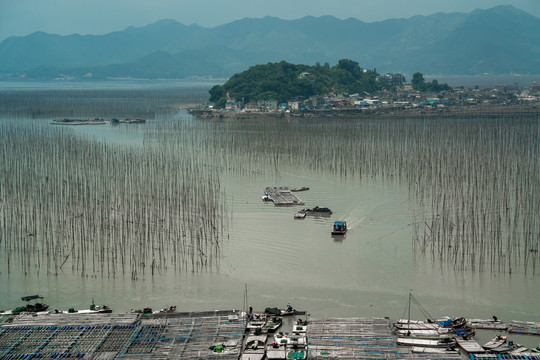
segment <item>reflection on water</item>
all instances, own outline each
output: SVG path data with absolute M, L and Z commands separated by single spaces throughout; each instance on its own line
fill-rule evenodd
M 537 250 L 538 218 L 520 209 L 533 211 L 539 202 L 538 182 L 522 179 L 538 179 L 538 119 L 481 119 L 472 126 L 458 119 L 320 119 L 243 120 L 211 121 L 193 119 L 182 110 L 173 109 L 173 99 L 191 96 L 188 91 L 168 90 L 170 94 L 162 104 L 157 96 L 141 108 L 156 115 L 143 126 L 85 127 L 61 130 L 82 137 L 91 136 L 102 142 L 140 151 L 189 154 L 176 159 L 189 159 L 198 171 L 215 172 L 224 211 L 224 236 L 219 241 L 219 261 L 194 273 L 187 269 L 177 271 L 168 267 L 152 274 L 148 271 L 132 280 L 130 274 L 105 277 L 98 273 L 85 276 L 63 269 L 57 276 L 31 270 L 24 274 L 21 266 L 13 264 L 8 277 L 2 260 L 0 306 L 7 307 L 18 305 L 20 296 L 40 293 L 53 308 L 87 307 L 93 299 L 121 311 L 149 306 L 157 308 L 175 304 L 181 310 L 203 310 L 242 307 L 245 283 L 249 288 L 248 301 L 255 309 L 288 304 L 307 310 L 314 316 L 401 316 L 410 288 L 433 315 L 464 316 L 539 321 L 536 304 L 539 293 L 536 283 L 538 254 L 531 251 L 525 260 L 524 246 Z M 261 200 L 265 186 L 309 186 L 310 190 L 298 193 L 306 207 L 325 206 L 333 210 L 332 217 L 309 217 L 297 221 L 292 216 L 300 207 L 277 207 Z M 5 124 L 14 118 L 47 127 L 50 119 L 5 112 L 1 121 Z M 332 236 L 330 232 L 334 220 L 346 220 L 350 228 L 345 236 Z M 82 105 L 85 114 L 102 105 L 108 114 L 126 107 L 97 103 Z M 152 154 L 153 169 L 168 163 L 156 152 Z M 459 245 L 460 252 L 448 251 L 448 241 Z M 58 108 L 36 95 L 56 115 Z M 504 193 L 503 200 L 511 211 L 506 211 L 496 195 Z M 141 179 L 152 182 L 155 174 L 146 172 Z M 434 230 L 441 213 L 447 222 Z M 6 260 L 4 241 L 0 248 L 0 256 Z M 71 96 L 71 104 L 77 104 L 81 97 Z M 461 220 L 460 234 L 454 225 Z M 526 229 L 530 230 L 531 237 L 523 236 Z M 475 157 L 480 151 L 490 156 Z M 500 259 L 505 266 L 494 266 Z M 482 237 L 483 229 L 492 232 Z M 527 134 L 527 141 L 517 141 Z

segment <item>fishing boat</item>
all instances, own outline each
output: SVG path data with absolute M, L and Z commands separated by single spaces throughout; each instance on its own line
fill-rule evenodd
M 160 310 L 159 309 L 159 313 L 172 313 L 176 311 L 176 306 L 171 306 L 164 308 Z
M 261 360 L 265 357 L 266 349 L 266 345 L 267 335 L 259 335 L 257 336 L 249 336 L 247 337 L 242 355 L 240 359 L 243 360 Z
M 483 345 L 482 346 L 484 349 L 489 350 L 500 347 L 506 342 L 507 338 L 507 336 L 499 335 L 497 335 L 494 337 L 489 341 Z
M 296 192 L 309 190 L 309 187 L 302 186 L 302 187 L 295 188 L 291 188 L 291 191 Z
M 315 206 L 314 208 L 308 209 L 302 209 L 300 212 L 306 213 L 307 215 L 324 216 L 328 216 L 332 215 L 332 211 L 328 208 L 327 207 L 323 207 Z
M 426 339 L 437 339 L 450 338 L 454 336 L 454 335 L 451 329 L 442 328 L 437 330 L 413 330 L 401 329 L 395 331 L 396 335 L 402 337 L 408 337 Z
M 445 348 L 452 347 L 456 346 L 456 340 L 452 338 L 438 339 L 423 339 L 407 337 L 400 337 L 396 340 L 398 345 L 407 346 L 433 347 L 436 348 Z
M 28 302 L 24 310 L 21 311 L 33 313 L 41 312 L 46 311 L 49 307 L 50 306 L 42 302 L 36 302 L 33 304 L 28 303 L 33 300 L 42 299 L 43 299 L 43 297 L 39 295 L 31 295 L 33 296 L 29 296 L 21 297 L 22 300 Z
M 347 225 L 345 221 L 335 221 L 332 228 L 332 235 L 344 235 L 347 231 Z
M 437 331 L 442 328 L 440 324 L 436 323 L 422 322 L 411 322 L 409 323 L 405 322 L 401 322 L 402 320 L 397 321 L 399 322 L 394 323 L 394 327 L 399 330 L 432 330 Z
M 305 315 L 306 311 L 299 311 L 290 306 L 290 304 L 288 304 L 286 309 L 281 309 L 276 307 L 270 308 L 266 308 L 265 310 L 265 314 L 269 316 L 284 316 L 301 315 Z
M 306 334 L 307 332 L 307 322 L 305 322 L 300 319 L 299 319 L 295 325 L 294 324 L 292 332 L 295 334 Z
M 269 332 L 267 333 L 272 333 L 276 331 L 282 324 L 282 318 L 275 316 L 268 320 L 264 326 L 263 325 L 262 330 Z
M 262 315 L 253 315 L 253 316 L 246 325 L 246 329 L 251 331 L 262 330 L 267 323 L 267 319 L 266 316 Z
M 294 214 L 294 219 L 305 219 L 306 215 L 306 213 L 298 212 Z

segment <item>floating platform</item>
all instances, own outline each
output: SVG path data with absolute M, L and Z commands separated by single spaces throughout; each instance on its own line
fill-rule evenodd
M 33 316 L 18 316 L 9 324 L 3 324 L 0 328 L 0 359 L 61 358 L 122 359 L 167 359 L 171 358 L 194 359 L 218 357 L 222 359 L 238 359 L 241 351 L 241 344 L 245 329 L 245 321 L 239 319 L 239 312 L 223 315 L 204 317 L 183 317 L 179 316 L 161 317 L 148 316 L 140 314 L 52 314 Z
M 279 187 L 269 187 L 271 186 L 265 188 L 265 195 L 276 205 L 302 205 L 304 204 L 302 200 L 292 192 L 290 188 L 285 186 Z
M 540 335 L 540 323 L 531 322 L 517 321 L 511 321 L 508 327 L 508 331 L 511 333 L 523 334 Z
M 508 329 L 508 325 L 504 323 L 499 320 L 487 319 L 467 319 L 467 321 L 471 323 L 471 325 L 477 329 L 501 330 L 506 330 Z
M 475 340 L 465 340 L 458 338 L 457 341 L 458 346 L 466 353 L 464 354 L 482 354 L 486 352 L 486 350 Z
M 390 322 L 388 318 L 328 318 L 324 319 L 310 319 L 307 329 L 308 349 L 309 359 L 408 359 L 463 360 L 457 352 L 447 353 L 414 353 L 401 351 L 398 347 L 390 329 Z
M 510 354 L 471 354 L 470 357 L 471 360 L 540 360 L 540 353 L 526 352 L 528 353 Z

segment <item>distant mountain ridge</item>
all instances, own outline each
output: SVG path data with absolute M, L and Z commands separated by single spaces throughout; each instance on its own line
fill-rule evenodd
M 398 72 L 409 74 L 419 71 L 425 74 L 481 74 L 538 73 L 540 66 L 540 19 L 511 6 L 498 6 L 487 10 L 476 10 L 470 13 L 438 13 L 433 15 L 366 23 L 354 18 L 343 20 L 330 16 L 315 17 L 309 16 L 295 20 L 284 20 L 272 17 L 256 19 L 246 18 L 212 28 L 205 28 L 198 25 L 184 25 L 173 20 L 162 20 L 140 28 L 133 27 L 103 35 L 77 35 L 61 36 L 37 32 L 24 37 L 10 37 L 0 43 L 0 77 L 54 78 L 64 76 L 104 78 L 109 77 L 180 78 L 195 76 L 206 77 L 228 77 L 253 65 L 284 60 L 289 62 L 313 65 L 317 62 L 335 64 L 340 59 L 347 58 L 358 62 L 363 68 L 376 69 L 379 73 Z

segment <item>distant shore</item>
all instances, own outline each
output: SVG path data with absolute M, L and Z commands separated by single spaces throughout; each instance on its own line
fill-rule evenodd
M 418 117 L 433 116 L 451 117 L 472 116 L 487 116 L 514 115 L 518 114 L 523 115 L 533 115 L 540 116 L 540 104 L 536 103 L 526 104 L 506 105 L 488 105 L 466 106 L 449 106 L 442 108 L 416 107 L 405 108 L 401 107 L 384 107 L 369 109 L 357 109 L 353 108 L 313 110 L 290 112 L 266 111 L 247 111 L 209 110 L 187 110 L 190 114 L 199 118 L 236 119 L 269 118 L 296 117 L 308 117 L 317 118 L 321 117 L 380 116 Z

